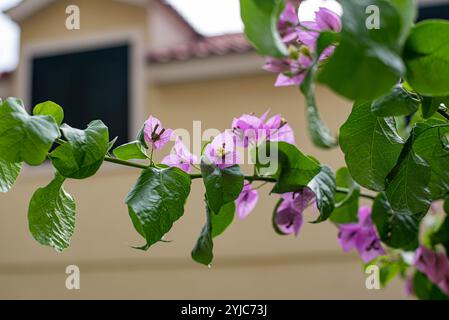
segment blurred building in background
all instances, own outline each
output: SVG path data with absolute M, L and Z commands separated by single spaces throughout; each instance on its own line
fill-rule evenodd
M 265 298 L 269 299 L 332 298 L 403 298 L 401 282 L 394 282 L 388 289 L 370 291 L 365 288 L 365 276 L 358 255 L 342 253 L 337 240 L 337 229 L 329 223 L 305 226 L 298 238 L 276 236 L 271 227 L 271 213 L 277 199 L 269 196 L 266 188 L 256 209 L 244 222 L 236 220 L 227 232 L 215 241 L 215 261 L 211 270 L 190 261 L 190 252 L 204 223 L 203 186 L 196 180 L 184 216 L 175 225 L 168 238 L 174 242 L 154 246 L 147 253 L 130 249 L 142 241 L 133 228 L 123 200 L 140 172 L 107 164 L 96 176 L 86 181 L 68 181 L 66 189 L 74 195 L 78 205 L 76 230 L 70 248 L 61 255 L 37 244 L 28 232 L 26 215 L 29 199 L 36 188 L 46 185 L 53 176 L 51 167 L 25 168 L 12 192 L 0 196 L 0 298 Z M 256 54 L 241 34 L 229 34 L 210 37 L 203 37 L 170 5 L 158 0 L 26 0 L 6 13 L 21 27 L 20 63 L 16 72 L 0 75 L 0 97 L 15 96 L 22 98 L 28 107 L 50 99 L 64 107 L 66 123 L 83 129 L 91 120 L 102 119 L 110 129 L 111 137 L 119 136 L 119 142 L 131 140 L 150 113 L 159 117 L 166 126 L 192 131 L 192 121 L 201 120 L 203 128 L 229 129 L 233 117 L 250 112 L 261 114 L 269 108 L 275 113 L 282 113 L 296 131 L 297 144 L 305 153 L 312 154 L 335 169 L 345 165 L 340 150 L 325 151 L 314 148 L 307 137 L 303 98 L 296 88 L 274 89 L 274 75 L 261 71 L 263 59 Z M 323 118 L 335 133 L 350 113 L 351 104 L 323 87 L 317 89 L 319 107 Z M 421 18 L 449 18 L 448 1 L 422 1 Z M 81 268 L 81 290 L 71 292 L 65 288 L 65 267 L 73 263 Z M 67 30 L 66 25 L 66 7 L 75 4 L 80 8 L 81 21 L 80 30 Z M 305 219 L 312 222 L 315 214 L 311 209 Z M 170 151 L 166 148 L 159 158 Z

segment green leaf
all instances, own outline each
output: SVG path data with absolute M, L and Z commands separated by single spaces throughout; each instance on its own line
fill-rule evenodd
M 240 0 L 240 10 L 241 16 L 244 26 L 244 31 L 247 38 L 260 54 L 268 56 L 279 57 L 288 56 L 288 51 L 281 38 L 278 32 L 277 25 L 279 18 L 284 6 L 284 2 L 281 0 Z
M 430 129 L 433 125 L 441 125 L 446 122 L 435 119 L 431 119 L 423 123 L 417 123 L 417 124 L 414 130 L 417 137 L 413 145 L 413 150 L 429 164 L 431 172 L 429 187 L 432 197 L 435 200 L 443 198 L 447 194 L 449 193 L 449 152 L 447 140 L 444 135 L 449 133 L 449 128 L 445 127 Z
M 235 215 L 235 211 L 236 207 L 235 202 L 231 202 L 223 206 L 218 214 L 213 213 L 210 218 L 211 218 L 212 230 L 212 235 L 214 238 L 220 235 L 229 227 L 233 220 Z
M 428 187 L 430 179 L 431 173 L 429 165 L 425 160 L 415 153 L 412 147 L 416 137 L 416 130 L 413 130 L 407 142 L 402 151 L 397 164 L 387 177 L 387 186 L 385 192 L 387 198 L 393 210 L 399 212 L 405 212 L 417 216 L 422 216 L 426 214 L 432 201 L 431 193 Z
M 413 278 L 413 286 L 415 295 L 420 299 L 425 300 L 447 300 L 449 299 L 436 285 L 429 281 L 426 275 L 418 271 L 417 271 Z
M 377 191 L 381 191 L 385 189 L 385 180 L 390 171 L 394 168 L 401 152 L 403 141 L 397 132 L 394 118 L 384 118 L 376 117 L 371 111 L 371 102 L 354 104 L 352 112 L 345 124 L 340 128 L 340 146 L 345 155 L 346 163 L 351 174 L 355 181 L 366 188 Z
M 56 251 L 60 252 L 69 247 L 70 241 L 74 231 L 75 225 L 75 214 L 76 206 L 72 196 L 64 191 L 63 184 L 66 179 L 57 173 L 55 177 L 50 184 L 43 188 L 38 189 L 34 194 L 30 203 L 28 213 L 29 229 L 35 239 L 41 244 L 53 247 Z
M 354 181 L 347 168 L 343 167 L 336 171 L 336 179 L 337 187 L 348 189 L 348 194 L 336 193 L 335 195 L 336 207 L 330 216 L 330 220 L 335 223 L 341 224 L 355 222 L 358 220 L 359 199 L 360 193 L 360 186 Z
M 197 262 L 207 266 L 210 265 L 213 259 L 213 245 L 214 247 L 213 239 L 222 234 L 227 229 L 234 219 L 235 209 L 235 203 L 231 202 L 223 206 L 218 214 L 213 213 L 208 205 L 206 199 L 206 214 L 207 212 L 206 223 L 202 229 L 202 230 L 194 248 L 191 253 L 192 258 Z
M 271 223 L 272 221 L 272 226 L 275 232 L 279 235 L 288 235 L 281 231 L 276 223 L 277 211 L 279 207 L 282 203 L 285 200 L 282 198 L 280 198 L 276 204 L 275 208 L 274 209 L 272 214 L 272 218 Z
M 295 146 L 285 142 L 269 142 L 261 146 L 260 153 L 267 155 L 267 160 L 269 163 L 270 167 L 276 167 L 274 176 L 278 181 L 271 192 L 278 193 L 295 192 L 308 185 L 311 180 L 321 171 L 321 166 L 317 161 L 305 155 L 297 148 Z
M 414 250 L 418 247 L 419 243 L 418 239 L 419 235 L 419 226 L 420 222 L 423 217 L 423 213 L 415 214 L 405 211 L 395 211 L 389 202 L 384 193 L 380 193 L 375 199 L 372 210 L 372 219 L 375 224 L 381 240 L 390 247 L 395 248 L 402 248 L 406 250 Z
M 22 167 L 22 163 L 10 163 L 0 159 L 0 193 L 6 193 L 11 189 L 20 173 Z
M 113 148 L 118 139 L 118 136 L 115 137 L 115 138 L 111 140 L 108 144 L 108 154 L 112 148 Z
M 426 20 L 417 24 L 412 30 L 408 38 L 405 46 L 403 55 L 407 70 L 406 79 L 414 89 L 422 95 L 431 96 L 445 96 L 449 95 L 449 59 L 449 43 L 447 40 L 449 37 L 449 22 L 445 20 Z
M 320 117 L 316 103 L 315 94 L 315 84 L 314 84 L 318 67 L 319 58 L 324 49 L 325 49 L 335 41 L 336 34 L 331 32 L 324 32 L 319 35 L 317 46 L 318 48 L 311 67 L 310 67 L 304 80 L 300 86 L 300 88 L 306 99 L 307 108 L 308 126 L 309 133 L 315 146 L 326 149 L 327 149 L 337 146 L 337 139 L 333 137 L 330 131 L 322 121 Z
M 213 214 L 206 203 L 206 223 L 203 228 L 197 241 L 191 253 L 192 259 L 197 262 L 204 265 L 209 266 L 214 258 L 213 252 L 213 248 L 214 244 L 213 245 L 212 227 L 211 218 Z
M 213 212 L 220 212 L 221 208 L 225 205 L 236 200 L 242 191 L 244 182 L 244 176 L 241 171 L 239 166 L 235 165 L 227 168 L 221 169 L 215 165 L 210 163 L 204 157 L 201 166 L 201 170 L 206 191 L 207 199 L 209 206 Z
M 0 102 L 0 159 L 10 163 L 16 163 L 25 162 L 31 165 L 38 165 L 44 162 L 53 143 L 59 136 L 59 129 L 57 124 L 53 117 L 49 116 L 32 116 L 28 115 L 24 108 L 21 100 L 13 98 L 8 99 Z
M 134 226 L 139 233 L 146 239 L 146 245 L 140 249 L 147 250 L 150 246 L 159 241 L 171 228 L 174 222 L 183 216 L 185 203 L 190 192 L 191 182 L 190 176 L 178 168 L 167 168 L 161 169 L 152 167 L 143 171 L 136 183 L 128 195 L 125 201 L 128 206 L 130 216 Z
M 379 276 L 380 274 L 380 280 L 381 288 L 384 288 L 393 280 L 400 274 L 402 274 L 406 271 L 407 267 L 407 265 L 402 261 L 387 261 L 381 264 Z
M 144 131 L 145 127 L 145 124 L 144 124 L 139 131 L 138 135 L 136 140 L 140 142 L 142 146 L 144 146 L 145 149 L 147 149 L 149 148 L 147 143 L 145 139 L 145 135 Z
M 423 96 L 422 98 L 422 102 L 421 106 L 422 114 L 424 119 L 428 119 L 432 117 L 438 110 L 441 105 L 443 105 L 447 107 L 449 107 L 449 98 L 448 96 L 444 97 L 429 97 Z
M 108 128 L 100 121 L 92 121 L 85 131 L 73 128 L 65 124 L 61 126 L 61 130 L 68 142 L 64 143 L 56 148 L 50 155 L 51 161 L 60 174 L 67 178 L 80 179 L 85 179 L 95 174 L 100 168 L 109 149 L 109 139 Z
M 334 196 L 336 189 L 336 179 L 334 174 L 331 169 L 326 166 L 323 166 L 318 174 L 309 182 L 308 187 L 315 193 L 317 207 L 320 213 L 319 217 L 314 223 L 322 222 L 328 219 L 335 207 L 335 200 Z
M 319 81 L 327 85 L 340 94 L 353 100 L 374 99 L 386 93 L 399 79 L 406 71 L 400 55 L 401 49 L 400 39 L 401 35 L 401 17 L 393 5 L 383 0 L 349 0 L 340 2 L 343 8 L 341 41 L 334 53 L 327 62 L 319 76 Z M 375 5 L 380 11 L 380 29 L 370 29 L 366 28 L 366 22 L 369 17 L 366 13 L 367 7 Z
M 390 93 L 374 101 L 371 106 L 371 111 L 378 116 L 381 117 L 408 115 L 415 113 L 419 107 L 419 100 L 416 99 L 407 92 L 400 86 L 395 86 Z
M 145 148 L 141 143 L 140 141 L 133 141 L 118 147 L 113 151 L 114 155 L 119 159 L 123 160 L 138 159 L 147 159 Z
M 449 217 L 445 216 L 447 217 L 443 220 L 443 222 L 435 233 L 431 235 L 431 237 L 432 245 L 436 246 L 435 245 L 439 244 L 443 245 L 446 251 L 446 255 L 449 255 Z
M 416 0 L 389 0 L 395 7 L 401 16 L 402 25 L 400 39 L 400 43 L 403 44 L 406 40 L 412 27 L 413 27 L 415 21 L 418 15 L 418 8 Z
M 36 105 L 33 110 L 33 115 L 43 115 L 52 116 L 60 127 L 64 118 L 64 112 L 62 108 L 57 104 L 51 101 L 46 101 L 48 102 L 41 103 Z

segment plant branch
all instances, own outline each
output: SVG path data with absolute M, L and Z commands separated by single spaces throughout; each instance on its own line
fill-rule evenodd
M 149 168 L 149 166 L 133 162 L 121 160 L 113 157 L 106 156 L 104 161 L 120 165 L 136 168 L 145 170 Z M 276 179 L 270 177 L 252 176 L 245 176 L 245 180 L 252 182 L 257 181 L 268 183 L 275 183 Z M 337 188 L 336 191 L 338 193 L 348 194 L 351 190 L 344 188 Z M 375 196 L 364 193 L 361 193 L 360 196 L 367 199 L 374 200 Z M 202 175 L 199 173 L 194 174 L 190 174 L 191 179 L 194 180 L 198 179 L 202 179 Z
M 145 170 L 149 168 L 150 166 L 129 161 L 122 160 L 108 156 L 105 156 L 104 161 L 108 162 L 129 167 L 131 167 Z M 270 177 L 263 177 L 255 175 L 253 176 L 245 176 L 244 178 L 250 182 L 258 181 L 265 182 L 262 186 L 268 183 L 276 183 L 277 179 Z M 348 194 L 350 193 L 350 190 L 346 188 L 340 188 L 339 186 L 336 190 L 337 193 Z M 375 200 L 375 196 L 364 193 L 360 193 L 361 197 L 372 200 Z M 194 180 L 198 179 L 202 179 L 202 174 L 197 173 L 195 174 L 190 174 L 191 179 Z M 56 143 L 61 144 L 65 143 L 66 141 L 57 138 Z M 440 111 L 444 113 L 444 117 L 449 120 L 449 115 L 442 110 Z
M 144 170 L 149 168 L 149 166 L 147 165 L 137 163 L 128 161 L 122 160 L 115 158 L 107 156 L 103 159 L 107 162 L 130 167 L 142 169 Z
M 346 188 L 344 188 L 338 187 L 336 190 L 337 193 L 348 194 L 350 193 L 350 190 Z M 360 197 L 367 198 L 365 199 L 375 200 L 376 197 L 372 195 L 364 193 L 360 193 Z

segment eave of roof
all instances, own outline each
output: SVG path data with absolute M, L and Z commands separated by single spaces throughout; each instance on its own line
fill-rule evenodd
M 253 49 L 243 34 L 240 33 L 236 34 L 226 34 L 198 39 L 173 47 L 152 51 L 147 54 L 147 60 L 149 64 L 166 63 L 177 61 L 186 61 L 191 59 L 195 59 L 216 56 L 223 56 L 234 53 L 239 54 L 253 51 Z
M 11 72 L 0 72 L 0 81 L 2 81 L 9 80 L 12 74 Z

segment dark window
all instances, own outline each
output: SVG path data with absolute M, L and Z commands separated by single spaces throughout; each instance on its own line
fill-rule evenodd
M 439 5 L 429 6 L 424 6 L 420 8 L 419 12 L 419 16 L 418 20 L 433 19 L 449 19 L 449 4 L 443 4 Z
M 90 121 L 98 119 L 103 121 L 109 128 L 111 139 L 118 136 L 121 143 L 125 142 L 128 138 L 129 92 L 129 45 L 115 47 L 43 57 L 36 57 L 32 62 L 32 100 L 33 106 L 41 102 L 51 100 L 62 106 L 65 112 L 64 122 L 76 128 L 84 129 Z

